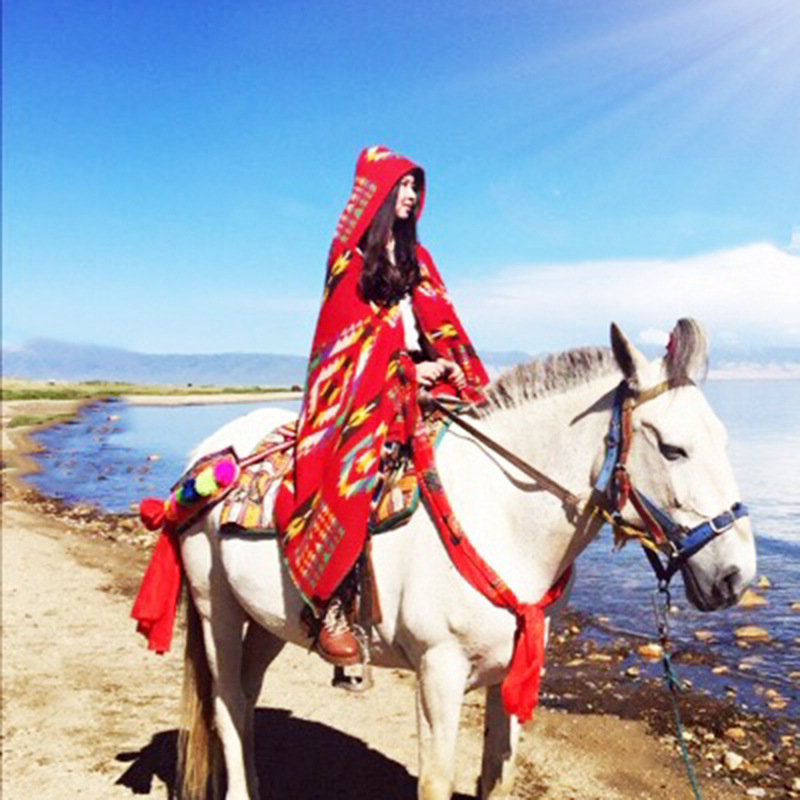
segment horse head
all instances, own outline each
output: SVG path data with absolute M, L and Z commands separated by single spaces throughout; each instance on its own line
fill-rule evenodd
M 628 485 L 619 509 L 624 519 L 651 531 L 654 517 L 655 528 L 667 531 L 658 546 L 668 554 L 670 571 L 680 569 L 688 600 L 700 610 L 709 611 L 733 605 L 755 576 L 756 564 L 754 537 L 726 451 L 727 433 L 698 386 L 707 372 L 708 357 L 707 338 L 697 321 L 682 318 L 673 330 L 665 357 L 649 362 L 614 324 L 611 328 L 611 344 L 617 362 L 626 377 L 630 419 L 627 461 L 622 463 Z

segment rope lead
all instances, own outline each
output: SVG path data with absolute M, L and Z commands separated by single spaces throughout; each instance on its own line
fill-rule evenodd
M 662 648 L 662 662 L 665 683 L 669 691 L 674 713 L 676 730 L 676 737 L 680 746 L 681 754 L 691 786 L 695 800 L 703 800 L 697 780 L 690 760 L 677 698 L 678 692 L 683 691 L 683 685 L 672 664 L 669 648 L 669 623 L 668 616 L 671 603 L 671 598 L 667 582 L 660 580 L 658 592 L 664 599 L 663 611 L 659 613 L 656 592 L 653 596 L 653 606 L 659 638 Z

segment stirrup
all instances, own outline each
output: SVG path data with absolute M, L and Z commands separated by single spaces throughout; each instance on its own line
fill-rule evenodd
M 372 675 L 372 666 L 368 663 L 360 663 L 346 667 L 335 666 L 331 683 L 333 687 L 354 693 L 364 693 L 373 687 L 374 683 Z
M 335 666 L 331 683 L 333 687 L 356 693 L 364 693 L 373 687 L 374 683 L 370 658 L 368 638 L 367 632 L 360 625 L 354 625 L 352 631 L 359 645 L 361 661 L 349 666 Z

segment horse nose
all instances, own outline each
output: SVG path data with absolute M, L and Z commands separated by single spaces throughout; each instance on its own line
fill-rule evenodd
M 717 580 L 713 588 L 713 593 L 723 606 L 730 606 L 737 602 L 743 590 L 744 586 L 741 573 L 738 567 L 733 567 Z

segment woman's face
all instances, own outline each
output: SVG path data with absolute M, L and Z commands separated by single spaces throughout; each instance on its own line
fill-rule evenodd
M 408 219 L 414 211 L 417 201 L 417 190 L 415 178 L 413 174 L 406 174 L 398 183 L 398 189 L 397 198 L 395 206 L 395 214 L 397 219 Z

